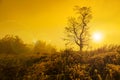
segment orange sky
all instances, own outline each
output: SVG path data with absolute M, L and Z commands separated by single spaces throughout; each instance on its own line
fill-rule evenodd
M 104 36 L 102 43 L 120 43 L 120 0 L 0 0 L 0 37 L 2 37 L 7 34 L 11 34 L 20 36 L 25 42 L 30 43 L 38 39 L 43 40 L 56 46 L 62 48 L 64 45 L 62 38 L 64 38 L 64 28 L 67 24 L 67 18 L 70 16 L 74 15 L 75 13 L 73 10 L 74 6 L 77 5 L 82 6 L 90 6 L 92 10 L 93 16 L 93 18 L 90 23 L 91 31 L 92 33 L 97 32 L 102 32 Z

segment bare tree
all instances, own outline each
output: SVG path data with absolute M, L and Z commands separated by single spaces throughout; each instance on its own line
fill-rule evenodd
M 68 25 L 69 26 L 65 27 L 65 30 L 67 34 L 67 39 L 64 39 L 70 41 L 68 42 L 73 42 L 77 45 L 79 46 L 80 50 L 81 54 L 82 53 L 83 47 L 88 45 L 88 42 L 90 38 L 89 32 L 89 28 L 88 24 L 90 20 L 92 17 L 90 8 L 86 7 L 81 7 L 81 8 L 77 6 L 76 7 L 75 9 L 78 15 L 77 17 L 72 17 L 68 19 Z

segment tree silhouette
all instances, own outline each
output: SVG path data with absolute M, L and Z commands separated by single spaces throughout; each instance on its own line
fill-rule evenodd
M 50 44 L 46 44 L 46 42 L 39 40 L 35 43 L 33 50 L 33 52 L 38 54 L 41 53 L 52 53 L 56 52 L 56 49 L 54 48 L 55 47 Z
M 88 45 L 88 42 L 90 38 L 89 32 L 89 28 L 88 24 L 90 20 L 92 17 L 90 8 L 86 7 L 78 7 L 77 5 L 75 9 L 78 15 L 77 17 L 72 17 L 68 19 L 68 25 L 69 26 L 65 27 L 65 30 L 67 34 L 67 39 L 64 39 L 70 41 L 68 42 L 73 42 L 77 45 L 78 45 L 80 49 L 80 53 L 82 53 L 83 47 Z
M 24 43 L 18 36 L 13 36 L 7 35 L 1 39 L 0 40 L 0 53 L 22 53 L 26 51 L 27 49 L 26 45 Z

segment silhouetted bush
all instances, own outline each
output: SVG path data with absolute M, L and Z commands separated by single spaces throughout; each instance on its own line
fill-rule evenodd
M 24 53 L 28 50 L 26 46 L 23 42 L 18 36 L 13 36 L 7 35 L 1 39 L 0 40 L 0 53 L 5 53 L 10 54 L 13 53 L 11 54 L 18 53 Z

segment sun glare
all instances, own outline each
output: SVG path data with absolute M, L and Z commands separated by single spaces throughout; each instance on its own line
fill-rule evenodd
M 36 38 L 35 40 L 34 38 L 32 42 L 35 44 L 37 42 Z
M 98 32 L 95 32 L 92 36 L 93 41 L 96 42 L 101 42 L 103 38 L 103 37 L 102 33 Z

